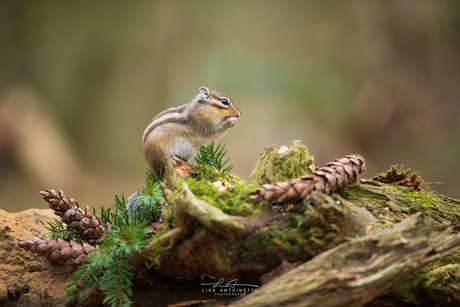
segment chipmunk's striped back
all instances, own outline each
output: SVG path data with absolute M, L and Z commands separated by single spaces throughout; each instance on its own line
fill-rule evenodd
M 181 120 L 180 116 L 186 109 L 187 104 L 179 107 L 177 107 L 171 108 L 161 112 L 150 121 L 145 130 L 143 135 L 142 144 L 144 145 L 148 135 L 156 128 L 162 125 L 162 124 L 169 123 L 179 122 Z
M 241 113 L 231 99 L 224 94 L 202 87 L 199 94 L 190 102 L 181 106 L 165 110 L 153 118 L 147 126 L 144 132 L 142 139 L 143 153 L 147 163 L 155 172 L 159 172 L 164 165 L 164 158 L 168 156 L 176 156 L 187 161 L 191 159 L 196 153 L 199 147 L 216 139 L 224 133 L 230 128 L 236 126 Z

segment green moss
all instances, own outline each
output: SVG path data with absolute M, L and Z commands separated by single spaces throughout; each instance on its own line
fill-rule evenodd
M 458 285 L 460 281 L 460 264 L 447 264 L 447 265 L 434 269 L 426 274 L 424 279 L 423 286 L 424 291 L 432 300 L 437 302 L 444 306 L 449 305 L 458 306 L 459 300 L 457 295 L 458 291 Z
M 254 184 L 249 184 L 235 175 L 229 175 L 225 172 L 220 172 L 206 165 L 196 165 L 190 177 L 186 178 L 185 181 L 188 185 L 190 189 L 197 198 L 203 200 L 212 205 L 220 209 L 224 212 L 231 215 L 237 215 L 249 217 L 255 216 L 260 213 L 261 204 L 257 204 L 249 199 L 249 193 L 259 187 Z M 223 192 L 218 191 L 212 183 L 217 181 L 225 183 L 231 185 Z M 174 219 L 173 211 L 169 210 L 165 215 L 165 221 L 172 223 Z M 180 187 L 182 183 L 180 183 L 177 190 L 168 198 L 168 202 L 172 202 L 173 199 L 179 195 L 181 191 Z
M 351 198 L 351 194 L 344 189 L 341 189 L 336 192 L 341 196 L 339 197 L 341 197 L 345 199 L 349 199 Z
M 435 196 L 428 192 L 422 191 L 417 192 L 411 189 L 407 189 L 405 190 L 399 190 L 399 195 L 413 202 L 419 203 L 422 207 L 427 207 L 438 208 L 437 204 L 438 200 Z
M 239 250 L 240 257 L 241 257 L 250 261 L 255 258 L 257 259 L 257 257 L 256 256 L 261 254 L 266 255 L 270 248 L 274 245 L 273 240 L 271 236 L 267 235 L 263 240 L 263 238 L 259 240 L 252 240 L 250 239 L 247 241 L 252 243 L 244 249 Z M 257 236 L 257 233 L 253 235 Z M 255 266 L 258 263 L 254 263 Z
M 383 220 L 380 220 L 376 223 L 371 225 L 374 231 L 377 232 L 388 227 L 394 224 L 386 220 L 382 219 Z M 364 227 L 363 230 L 365 230 Z
M 373 203 L 377 203 L 384 208 L 389 200 L 386 196 L 368 191 L 363 189 L 358 186 L 350 188 L 350 187 L 338 190 L 339 195 L 343 198 L 351 201 L 355 204 L 359 206 L 364 207 L 369 204 Z
M 456 252 L 450 254 L 442 258 L 434 263 L 433 264 L 432 266 L 434 267 L 443 266 L 449 264 L 460 264 L 460 251 L 456 251 Z
M 149 255 L 149 262 L 147 263 L 146 264 L 149 269 L 154 268 L 160 264 L 161 258 L 162 257 L 166 256 L 168 252 L 168 247 L 163 246 L 160 244 L 156 242 L 156 239 L 162 235 L 168 230 L 164 229 L 151 237 L 150 241 L 150 245 L 149 250 L 150 248 L 151 252 Z
M 175 226 L 175 218 L 172 206 L 171 205 L 165 213 L 164 216 L 165 225 L 170 226 L 168 225 Z M 170 200 L 175 196 L 172 196 L 168 198 L 168 201 L 172 201 Z
M 206 165 L 197 165 L 193 167 L 190 177 L 198 181 L 203 180 L 214 182 L 219 180 L 223 182 L 228 182 L 234 185 L 242 184 L 246 184 L 246 182 L 242 180 L 236 175 L 231 175 L 226 172 L 220 172 L 215 169 L 210 167 Z M 254 188 L 257 188 L 258 186 L 253 185 Z
M 294 178 L 298 178 L 304 175 L 308 172 L 309 166 L 311 166 L 314 158 L 308 154 L 308 149 L 299 141 L 291 141 L 289 147 L 278 150 L 275 145 L 265 148 L 260 157 L 254 169 L 249 177 L 249 182 L 259 185 L 267 183 L 275 183 L 281 181 L 285 181 Z
M 281 258 L 290 261 L 305 261 L 311 258 L 310 253 L 306 252 L 305 248 L 308 248 L 309 244 L 305 237 L 309 238 L 309 232 L 304 229 L 299 227 L 298 223 L 299 223 L 301 214 L 292 213 L 288 213 L 286 217 L 286 223 L 279 227 L 274 226 L 267 228 L 263 231 L 265 238 L 258 240 L 254 240 L 251 246 L 247 250 L 247 256 L 250 258 L 262 252 L 267 253 L 268 257 Z
M 226 174 L 225 172 L 224 174 L 224 178 L 220 172 L 206 165 L 197 165 L 193 167 L 193 171 L 190 176 L 196 180 L 200 180 L 203 179 L 208 180 L 212 182 L 222 179 L 224 179 L 229 176 L 225 176 Z
M 442 299 L 447 297 L 445 292 L 449 283 L 454 282 L 454 284 L 458 284 L 457 276 L 459 275 L 458 263 L 460 263 L 460 251 L 458 251 L 448 255 L 433 263 L 416 271 L 408 276 L 403 278 L 394 285 L 392 291 L 399 292 L 401 296 L 409 298 L 412 303 L 426 303 L 427 297 L 435 301 L 442 303 Z
M 401 190 L 393 186 L 389 185 L 382 185 L 381 188 L 385 190 L 397 192 Z
M 304 259 L 303 245 L 305 245 L 305 240 L 299 236 L 295 229 L 282 228 L 282 229 L 271 230 L 267 232 L 268 235 L 265 244 L 264 249 L 267 250 L 272 249 L 276 249 L 281 252 L 285 254 L 287 258 Z
M 304 215 L 302 213 L 288 212 L 285 221 L 281 229 L 273 229 L 268 232 L 269 236 L 266 240 L 265 244 L 267 248 L 275 246 L 281 250 L 283 250 L 291 255 L 296 255 L 302 259 L 305 257 L 299 254 L 304 253 L 304 246 L 312 246 L 312 244 L 317 244 L 322 241 L 321 245 L 327 245 L 332 242 L 321 228 L 305 227 L 303 219 Z
M 402 189 L 398 191 L 398 195 L 403 198 L 407 200 L 407 205 L 411 211 L 421 211 L 436 223 L 434 229 L 436 231 L 440 231 L 452 226 L 452 223 L 456 217 L 458 216 L 449 210 L 447 210 L 442 201 L 439 197 L 432 194 L 428 192 L 422 191 L 418 192 L 411 189 Z M 437 207 L 439 203 L 440 207 Z
M 297 214 L 289 213 L 288 213 L 286 217 L 286 227 L 291 228 L 297 228 L 299 224 L 299 218 Z
M 376 176 L 373 177 L 372 180 L 384 183 L 390 183 L 397 182 L 403 180 L 407 178 L 409 173 L 410 173 L 410 169 L 406 170 L 405 171 L 403 165 L 402 164 L 398 170 L 397 165 L 393 165 L 386 173 L 380 173 Z
M 393 165 L 386 173 L 381 173 L 376 176 L 374 176 L 371 180 L 383 183 L 389 184 L 393 184 L 397 186 L 403 186 L 410 187 L 416 191 L 420 191 L 422 186 L 426 186 L 423 180 L 420 176 L 419 173 L 414 171 L 409 177 L 410 169 L 404 170 L 402 164 L 398 170 L 397 165 Z
M 297 248 L 299 244 L 293 232 L 283 229 L 282 231 L 274 233 L 272 233 L 273 237 L 273 242 L 281 248 L 287 251 L 292 254 L 298 252 Z
M 197 198 L 203 200 L 212 205 L 220 209 L 224 212 L 231 215 L 237 215 L 249 217 L 253 217 L 259 214 L 261 211 L 262 204 L 258 204 L 249 199 L 249 193 L 258 187 L 252 184 L 248 184 L 236 176 L 230 176 L 225 179 L 223 178 L 218 178 L 224 182 L 228 182 L 233 186 L 228 188 L 223 192 L 219 192 L 213 185 L 211 180 L 207 180 L 203 178 L 197 181 L 193 178 L 188 178 L 184 180 L 188 185 L 190 189 Z M 180 188 L 172 197 L 172 198 L 177 197 L 180 192 Z
M 286 252 L 290 255 L 294 255 L 300 259 L 306 260 L 310 254 L 305 254 L 305 246 L 315 247 L 311 251 L 325 250 L 334 245 L 331 235 L 333 235 L 341 229 L 332 229 L 332 226 L 324 228 L 318 227 L 314 227 L 305 224 L 306 222 L 305 218 L 309 214 L 307 209 L 307 211 L 303 213 L 289 212 L 286 216 L 285 222 L 280 229 L 273 229 L 268 232 L 269 236 L 266 240 L 265 244 L 268 248 L 275 247 Z

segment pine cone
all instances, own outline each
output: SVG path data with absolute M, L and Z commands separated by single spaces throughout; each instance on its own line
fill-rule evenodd
M 96 248 L 90 244 L 84 243 L 82 245 L 74 241 L 68 242 L 59 238 L 57 241 L 50 238 L 44 240 L 38 237 L 34 237 L 34 239 L 28 239 L 16 238 L 18 245 L 26 250 L 37 253 L 47 258 L 53 262 L 56 262 L 60 264 L 73 265 L 78 265 L 85 262 L 88 255 Z
M 327 194 L 331 194 L 341 188 L 353 182 L 357 177 L 357 175 L 365 170 L 365 159 L 361 156 L 356 154 L 354 155 L 348 155 L 341 159 L 337 159 L 327 164 L 326 167 L 318 168 L 314 174 L 303 176 L 299 179 L 293 179 L 283 182 L 278 182 L 275 184 L 266 184 L 250 193 L 250 198 L 256 202 L 260 202 L 264 201 L 282 203 L 294 203 L 304 200 L 313 190 L 320 191 Z
M 61 217 L 61 220 L 71 228 L 76 230 L 76 233 L 81 236 L 82 239 L 93 245 L 96 244 L 100 244 L 103 238 L 103 232 L 109 230 L 109 224 L 103 224 L 100 217 L 92 215 L 88 206 L 86 206 L 84 213 L 77 200 L 67 198 L 63 191 L 56 192 L 55 190 L 47 190 L 39 192 L 43 196 L 45 201 L 47 201 L 49 207 L 54 210 L 55 214 Z

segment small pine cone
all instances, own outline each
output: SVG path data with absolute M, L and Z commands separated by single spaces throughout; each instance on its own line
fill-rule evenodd
M 44 240 L 35 236 L 33 240 L 28 238 L 24 239 L 20 238 L 16 238 L 18 246 L 27 250 L 38 254 L 45 257 L 53 262 L 56 262 L 60 264 L 73 265 L 78 265 L 85 262 L 88 256 L 95 248 L 95 247 L 87 243 L 80 244 L 74 241 L 68 242 L 59 238 L 57 241 L 50 238 Z
M 361 172 L 365 171 L 365 159 L 361 156 L 356 154 L 354 155 L 348 155 L 343 158 L 334 160 L 333 162 L 327 163 L 325 167 L 319 168 L 313 174 L 304 176 L 299 179 L 293 179 L 283 182 L 278 182 L 275 184 L 266 184 L 250 193 L 250 198 L 256 202 L 260 202 L 264 201 L 282 203 L 294 203 L 304 200 L 313 190 L 320 191 L 327 194 L 331 194 L 341 188 L 353 182 Z
M 103 224 L 100 217 L 91 214 L 89 207 L 87 205 L 84 212 L 77 200 L 67 198 L 67 196 L 61 190 L 58 192 L 48 189 L 40 192 L 51 209 L 53 209 L 55 214 L 61 217 L 61 220 L 71 228 L 76 230 L 76 233 L 81 236 L 82 239 L 93 245 L 96 244 L 100 244 L 103 238 L 103 232 L 109 229 L 109 224 Z

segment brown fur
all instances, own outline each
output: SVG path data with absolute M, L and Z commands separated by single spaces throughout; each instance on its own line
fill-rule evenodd
M 184 160 L 189 160 L 195 154 L 198 147 L 212 141 L 220 136 L 227 130 L 236 125 L 241 113 L 231 99 L 227 96 L 221 93 L 202 87 L 198 96 L 192 101 L 176 108 L 171 108 L 162 112 L 153 118 L 145 129 L 142 141 L 143 151 L 144 157 L 149 167 L 156 172 L 160 172 L 164 165 L 164 157 L 171 155 L 175 155 Z M 229 102 L 227 107 L 219 101 L 222 98 L 226 98 Z

